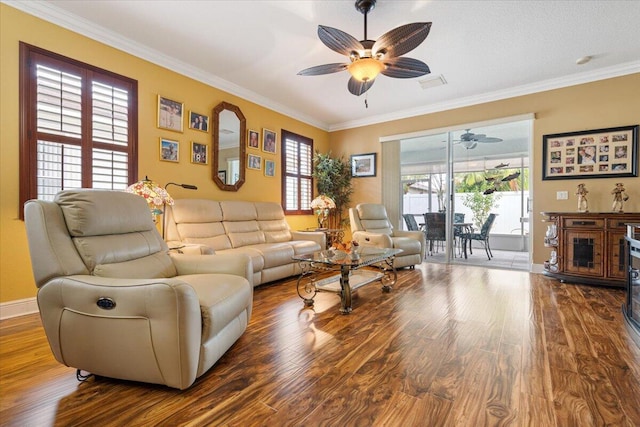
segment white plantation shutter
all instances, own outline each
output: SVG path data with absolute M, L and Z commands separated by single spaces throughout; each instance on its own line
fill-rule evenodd
M 37 104 L 36 108 L 38 132 L 71 137 L 79 141 L 81 137 L 81 124 L 82 118 L 81 113 L 82 77 L 69 74 L 36 63 Z
M 283 172 L 283 202 L 285 213 L 296 213 L 307 214 L 311 213 L 310 203 L 311 203 L 313 192 L 312 169 L 313 165 L 313 142 L 311 139 L 283 130 L 282 135 L 283 146 L 282 155 L 284 167 L 282 168 Z
M 50 200 L 61 190 L 84 187 L 117 190 L 123 190 L 137 178 L 137 81 L 114 74 L 38 48 L 21 43 L 21 104 L 24 120 L 21 136 L 21 202 L 34 198 Z

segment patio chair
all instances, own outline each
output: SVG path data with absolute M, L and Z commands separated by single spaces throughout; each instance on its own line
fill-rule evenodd
M 429 254 L 433 256 L 434 246 L 437 253 L 438 244 L 443 244 L 446 240 L 446 214 L 442 212 L 428 212 L 423 214 L 424 216 L 425 230 L 426 238 L 429 248 Z
M 472 255 L 472 250 L 471 246 L 473 241 L 477 241 L 482 244 L 489 260 L 491 260 L 493 256 L 491 251 L 489 242 L 490 232 L 494 222 L 497 215 L 492 213 L 491 212 L 478 233 L 466 233 L 462 235 L 463 243 L 463 248 L 465 259 L 467 258 L 467 244 L 469 247 L 469 251 Z

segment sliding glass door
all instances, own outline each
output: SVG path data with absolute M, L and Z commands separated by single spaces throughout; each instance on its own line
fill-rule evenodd
M 473 263 L 498 258 L 491 256 L 494 250 L 507 257 L 513 257 L 512 252 L 521 252 L 519 258 L 528 261 L 529 152 L 531 128 L 529 119 L 499 124 L 460 128 L 422 136 L 400 139 L 400 170 L 402 189 L 402 215 L 411 215 L 425 232 L 428 243 L 428 254 L 425 261 L 440 262 L 458 262 Z M 480 234 L 492 213 L 495 217 L 485 239 L 474 239 L 468 247 L 466 257 L 462 243 L 469 233 Z M 523 262 L 521 267 L 528 266 L 529 262 Z M 496 260 L 493 265 L 497 265 L 503 261 Z

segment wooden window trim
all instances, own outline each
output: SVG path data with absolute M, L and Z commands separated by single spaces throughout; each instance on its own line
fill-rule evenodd
M 37 196 L 37 146 L 36 124 L 37 117 L 30 110 L 37 103 L 37 92 L 31 90 L 31 83 L 36 77 L 30 73 L 36 69 L 31 67 L 31 60 L 34 55 L 44 56 L 67 65 L 69 69 L 76 68 L 85 72 L 91 76 L 97 73 L 100 77 L 99 81 L 109 81 L 127 84 L 128 90 L 130 114 L 127 128 L 130 136 L 127 152 L 128 156 L 128 180 L 130 185 L 137 180 L 138 171 L 138 81 L 107 70 L 102 69 L 20 41 L 19 48 L 19 58 L 20 62 L 19 77 L 19 162 L 19 216 L 22 220 L 24 215 L 22 207 L 26 201 Z M 89 134 L 88 126 L 83 126 L 81 142 L 83 167 L 91 166 L 92 160 L 91 150 L 104 148 L 114 150 L 113 146 L 97 142 L 88 143 L 84 142 Z M 87 178 L 91 175 L 91 168 L 83 169 L 82 187 L 90 187 L 91 183 Z M 91 104 L 83 102 L 81 108 L 83 117 L 91 117 Z M 93 80 L 82 80 L 83 93 L 90 88 L 84 87 Z M 59 136 L 55 142 L 65 142 L 65 136 Z M 71 144 L 78 145 L 78 141 L 68 138 Z
M 287 183 L 286 179 L 288 175 L 286 169 L 286 145 L 285 143 L 287 139 L 291 139 L 295 140 L 300 144 L 306 144 L 310 147 L 311 158 L 310 160 L 312 165 L 314 148 L 312 139 L 283 129 L 281 132 L 281 159 L 282 163 L 281 172 L 282 192 L 281 197 L 283 210 L 286 215 L 309 215 L 314 213 L 312 209 L 305 210 L 307 209 L 288 210 L 286 209 L 287 187 Z M 313 169 L 311 174 L 309 177 L 311 180 L 311 190 L 313 194 L 314 183 L 312 173 L 313 174 Z M 299 183 L 301 175 L 297 174 Z M 300 196 L 300 190 L 298 196 Z

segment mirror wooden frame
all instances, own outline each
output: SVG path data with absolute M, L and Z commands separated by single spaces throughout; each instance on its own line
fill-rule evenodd
M 213 110 L 213 123 L 212 176 L 213 180 L 220 189 L 224 191 L 238 191 L 245 181 L 246 165 L 246 119 L 238 106 L 225 102 L 220 102 Z M 239 147 L 240 175 L 238 181 L 234 184 L 227 184 L 221 180 L 218 173 L 219 169 L 219 149 L 220 113 L 225 110 L 233 112 L 238 118 L 240 123 L 239 136 Z

